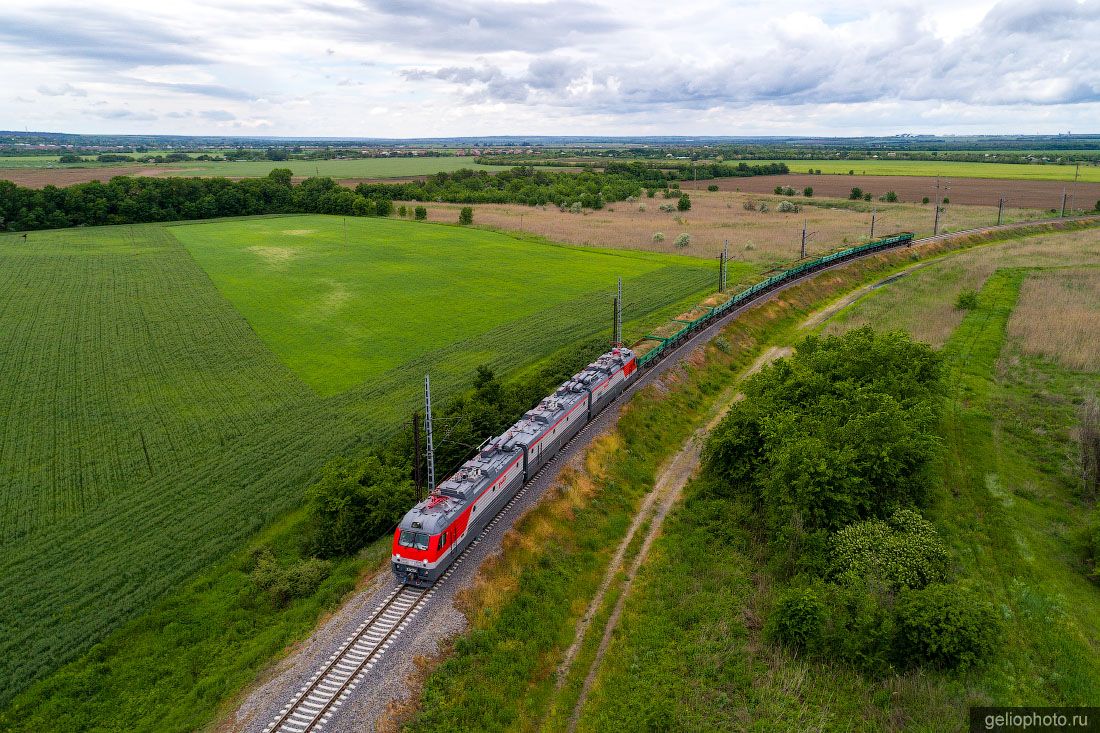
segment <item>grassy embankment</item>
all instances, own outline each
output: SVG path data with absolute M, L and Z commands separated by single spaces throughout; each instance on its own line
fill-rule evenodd
M 705 416 L 712 399 L 766 342 L 790 330 L 809 310 L 832 296 L 907 263 L 909 253 L 894 252 L 822 276 L 749 313 L 724 331 L 724 351 L 711 342 L 703 357 L 665 381 L 665 388 L 651 388 L 631 400 L 616 432 L 598 442 L 588 458 L 588 471 L 565 477 L 560 495 L 524 518 L 507 541 L 504 556 L 484 571 L 481 582 L 465 599 L 473 630 L 456 641 L 453 654 L 428 676 L 419 709 L 412 712 L 412 730 L 479 729 L 559 727 L 571 709 L 598 634 L 592 634 L 561 693 L 557 692 L 553 673 L 603 572 L 612 546 L 618 543 L 642 495 L 652 484 L 655 469 Z M 746 570 L 752 559 L 744 555 L 750 539 L 726 506 L 696 506 L 676 514 L 641 578 L 644 587 L 654 585 L 653 573 L 668 582 L 666 607 L 641 620 L 632 601 L 620 636 L 647 629 L 665 645 L 628 658 L 616 656 L 603 665 L 628 679 L 652 678 L 654 684 L 634 691 L 629 700 L 614 699 L 614 709 L 633 712 L 613 725 L 693 726 L 706 709 L 732 700 L 718 682 L 723 681 L 746 687 L 762 668 L 739 666 L 728 659 L 733 648 L 743 651 L 747 626 L 759 629 L 745 603 L 753 587 Z M 597 615 L 602 618 L 616 601 L 612 591 Z M 927 256 L 948 248 L 939 244 L 923 251 Z M 684 652 L 713 654 L 693 659 Z
M 1025 270 L 996 270 L 981 292 L 979 309 L 966 317 L 946 343 L 953 389 L 943 430 L 948 450 L 942 470 L 943 491 L 929 514 L 952 546 L 956 574 L 989 595 L 1009 624 L 1004 643 L 987 667 L 960 677 L 923 672 L 873 681 L 843 666 L 804 662 L 774 649 L 761 640 L 761 614 L 770 602 L 770 576 L 758 563 L 759 542 L 747 528 L 748 514 L 729 504 L 692 495 L 668 527 L 658 555 L 640 574 L 638 590 L 584 711 L 580 730 L 613 730 L 657 724 L 717 729 L 779 728 L 952 730 L 964 728 L 968 704 L 1088 704 L 1099 696 L 1100 590 L 1083 577 L 1073 541 L 1085 521 L 1085 509 L 1076 497 L 1070 447 L 1075 401 L 1100 387 L 1096 373 L 1070 372 L 1048 360 L 1022 356 L 1013 342 L 1005 349 L 1005 335 Z M 896 325 L 920 310 L 911 306 L 880 311 L 905 315 L 878 325 Z M 904 296 L 911 277 L 895 287 Z M 1005 247 L 1026 249 L 1021 241 Z
M 312 627 L 319 608 L 331 606 L 374 555 L 337 567 L 319 595 L 283 611 L 253 607 L 244 545 L 259 529 L 280 521 L 254 542 L 274 545 L 286 558 L 301 515 L 289 514 L 325 458 L 391 434 L 416 403 L 423 371 L 430 366 L 440 398 L 466 388 L 476 364 L 488 363 L 504 376 L 556 359 L 580 363 L 604 345 L 612 275 L 629 269 L 628 289 L 647 297 L 634 302 L 628 333 L 638 334 L 672 314 L 713 280 L 713 271 L 695 262 L 537 245 L 474 230 L 377 220 L 348 221 L 350 244 L 368 262 L 399 238 L 422 259 L 402 261 L 405 279 L 436 284 L 421 291 L 424 308 L 380 310 L 365 293 L 370 282 L 349 283 L 355 297 L 342 312 L 314 282 L 326 269 L 336 279 L 371 269 L 348 252 L 339 218 L 286 217 L 177 227 L 155 225 L 43 232 L 2 238 L 8 303 L 3 312 L 3 395 L 11 410 L 3 440 L 4 611 L 4 691 L 8 696 L 111 636 L 86 656 L 21 696 L 4 720 L 33 730 L 97 724 L 137 729 L 188 729 L 200 725 L 270 657 Z M 325 382 L 325 370 L 295 374 L 278 358 L 295 351 L 287 333 L 265 344 L 225 296 L 255 299 L 261 289 L 273 304 L 324 305 L 313 316 L 320 328 L 346 318 L 354 324 L 342 346 L 360 336 L 371 347 L 368 319 L 404 319 L 405 329 L 424 331 L 431 320 L 466 318 L 470 338 L 456 342 L 410 342 L 402 369 L 373 364 L 373 377 L 333 396 L 319 396 L 303 379 Z M 482 269 L 478 252 L 501 255 L 501 247 L 522 249 L 544 267 L 577 265 L 567 298 L 529 287 L 520 317 L 507 322 L 485 317 L 469 304 L 484 294 L 455 286 L 450 300 L 431 296 L 444 286 L 420 272 L 438 269 L 436 258 L 467 260 L 471 271 Z M 332 260 L 301 269 L 297 279 L 250 251 L 257 228 L 324 230 L 330 240 L 297 235 L 301 257 Z M 223 257 L 207 274 L 173 235 L 184 228 L 200 247 L 217 248 L 202 228 L 225 238 Z M 505 256 L 495 265 L 496 285 L 518 300 L 513 279 L 538 280 L 542 271 L 522 270 L 522 258 Z M 483 271 L 472 281 L 495 287 Z M 225 295 L 210 279 L 226 279 Z M 192 699 L 177 693 L 194 687 Z

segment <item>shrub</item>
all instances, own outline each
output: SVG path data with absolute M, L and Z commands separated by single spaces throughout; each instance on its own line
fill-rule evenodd
M 767 202 L 761 202 L 758 207 L 758 210 L 765 213 L 769 211 L 769 207 Z
M 870 591 L 865 587 L 830 586 L 825 601 L 829 611 L 823 642 L 824 652 L 830 658 L 845 662 L 867 673 L 880 677 L 892 672 L 894 668 L 894 645 L 896 634 L 896 620 L 894 610 L 887 596 Z
M 581 201 L 575 201 L 570 205 L 568 209 L 570 213 L 578 214 L 582 212 L 583 207 Z
M 938 418 L 941 408 L 942 358 L 929 347 L 899 332 L 879 334 L 864 326 L 842 336 L 808 337 L 799 344 L 793 356 L 769 365 L 744 383 L 745 399 L 735 404 L 707 441 L 705 464 L 733 494 L 745 496 L 759 513 L 776 546 L 782 546 L 795 524 L 810 532 L 820 529 L 837 530 L 855 521 L 884 516 L 898 507 L 921 506 L 928 498 L 933 460 L 938 452 Z
M 849 177 L 850 176 L 854 175 L 854 169 L 850 169 L 848 172 Z
M 680 197 L 677 203 L 677 209 L 682 212 L 687 211 L 691 209 L 691 201 L 689 195 L 685 193 L 680 196 Z
M 887 202 L 898 202 L 898 197 L 895 191 L 889 191 L 883 196 L 883 200 Z
M 669 184 L 669 188 L 675 190 L 679 190 L 681 185 L 677 182 L 673 182 Z
M 413 487 L 404 468 L 386 465 L 378 456 L 370 455 L 361 459 L 334 459 L 323 467 L 320 479 L 307 490 L 308 509 L 310 520 L 310 550 L 319 557 L 332 557 L 354 553 L 371 541 L 389 531 L 415 499 Z
M 473 208 L 469 206 L 465 206 L 460 209 L 458 221 L 460 225 L 470 225 L 473 221 Z
M 785 187 L 782 191 L 783 195 L 790 196 L 795 195 L 795 190 L 791 187 Z
M 675 246 L 680 249 L 688 247 L 691 243 L 692 239 L 691 235 L 686 233 L 681 233 L 676 239 L 674 243 Z
M 814 170 L 813 168 L 809 168 L 808 170 L 808 174 L 812 175 L 814 174 Z
M 392 201 L 385 199 L 379 199 L 375 205 L 375 215 L 382 217 L 387 217 L 392 215 L 394 209 Z
M 830 574 L 841 584 L 851 586 L 867 585 L 894 589 L 909 588 L 920 589 L 934 582 L 944 582 L 947 578 L 948 552 L 932 525 L 913 510 L 899 509 L 886 521 L 871 519 L 849 525 L 833 535 L 831 542 Z
M 788 200 L 783 200 L 778 204 L 777 210 L 784 213 L 797 212 L 801 210 L 800 206 Z
M 253 568 L 250 574 L 254 589 L 263 594 L 277 607 L 283 607 L 293 599 L 306 597 L 313 594 L 331 571 L 331 562 L 314 558 L 305 559 L 287 567 L 281 567 L 270 549 L 265 548 L 253 553 Z
M 57 162 L 64 164 L 79 163 L 83 162 L 83 158 L 78 155 L 70 153 L 59 155 L 59 161 Z
M 647 205 L 644 203 L 642 203 L 638 205 L 637 209 L 638 211 L 643 213 L 647 211 Z
M 660 204 L 658 208 L 660 212 L 667 213 L 671 213 L 677 211 L 676 207 L 672 204 Z
M 768 619 L 766 633 L 772 641 L 802 652 L 811 652 L 820 648 L 825 625 L 825 605 L 813 589 L 805 588 L 788 590 L 780 596 Z
M 649 188 L 650 189 L 646 189 L 646 196 L 649 198 L 654 198 L 655 196 L 655 189 Z
M 871 201 L 872 199 L 872 194 L 868 192 L 864 193 L 863 200 L 866 201 Z
M 751 199 L 747 199 L 742 203 L 744 210 L 752 211 L 756 210 L 756 202 Z
M 815 171 L 814 171 L 816 175 L 820 175 L 822 173 L 821 169 L 815 169 Z
M 1100 211 L 1100 200 L 1098 200 L 1093 210 Z
M 781 185 L 777 185 L 772 192 L 776 195 L 782 195 L 784 189 Z
M 718 185 L 716 184 L 711 184 L 707 186 L 707 190 L 711 192 L 716 192 L 720 190 Z
M 803 197 L 812 197 L 814 194 L 814 190 L 812 186 L 808 186 L 803 189 Z
M 422 206 L 416 206 L 414 210 L 414 219 L 420 221 L 427 220 L 427 211 L 426 207 Z
M 1002 621 L 991 604 L 981 599 L 977 595 L 958 586 L 937 583 L 920 590 L 907 590 L 900 595 L 897 606 L 897 632 L 895 640 L 895 652 L 900 663 L 925 664 L 938 668 L 964 670 L 980 664 L 992 655 L 1002 631 Z
M 400 205 L 397 210 L 398 216 L 402 217 L 406 217 L 408 213 L 407 205 Z
M 1083 541 L 1084 556 L 1088 575 L 1093 581 L 1100 583 L 1100 514 L 1096 514 L 1084 532 Z
M 942 204 L 945 205 L 950 203 L 950 199 L 946 197 L 944 197 L 942 201 Z
M 957 296 L 955 303 L 955 308 L 959 310 L 974 310 L 979 306 L 978 293 L 972 289 L 963 289 Z
M 921 203 L 924 204 L 928 204 L 930 201 L 929 197 L 925 196 L 924 198 L 923 196 Z
M 659 244 L 665 241 L 665 237 L 664 233 L 660 232 L 655 232 L 652 236 L 652 241 Z
M 851 200 L 858 200 L 863 198 L 863 192 L 861 188 L 857 187 L 853 187 L 851 190 L 848 198 Z
M 670 199 L 675 198 L 679 195 L 676 191 L 669 189 L 665 189 L 663 192 L 663 197 L 666 199 Z

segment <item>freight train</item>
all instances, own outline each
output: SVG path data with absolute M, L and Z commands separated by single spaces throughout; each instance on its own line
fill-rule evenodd
M 405 515 L 396 528 L 392 548 L 392 568 L 398 582 L 419 587 L 430 587 L 511 499 L 566 444 L 637 378 L 641 369 L 652 364 L 689 336 L 732 310 L 809 273 L 876 251 L 912 244 L 913 233 L 901 233 L 805 262 L 753 285 L 720 305 L 704 309 L 694 317 L 677 322 L 678 328 L 665 335 L 649 335 L 638 344 L 646 349 L 640 356 L 629 348 L 613 348 L 558 388 L 501 435 L 486 442 L 476 454 Z

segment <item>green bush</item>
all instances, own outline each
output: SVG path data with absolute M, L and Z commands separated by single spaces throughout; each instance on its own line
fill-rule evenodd
M 398 216 L 403 218 L 407 216 L 408 212 L 407 206 L 402 204 L 398 207 L 397 212 Z
M 882 197 L 885 202 L 897 202 L 898 198 L 897 193 L 893 191 L 889 191 Z
M 776 185 L 772 192 L 776 195 L 782 195 L 783 191 L 783 187 L 780 185 Z
M 692 239 L 691 234 L 683 233 L 678 236 L 674 242 L 674 245 L 678 248 L 682 249 L 691 245 Z
M 812 652 L 820 648 L 825 626 L 825 606 L 815 590 L 809 588 L 788 590 L 780 596 L 768 619 L 766 634 L 773 641 L 799 651 Z
M 458 221 L 460 225 L 470 225 L 473 221 L 473 207 L 465 206 L 460 209 L 459 217 Z
M 707 186 L 707 190 L 711 192 L 715 192 L 719 191 L 719 186 L 716 184 L 711 184 Z
M 914 665 L 927 665 L 939 668 L 964 670 L 986 662 L 993 653 L 1002 632 L 1002 621 L 991 604 L 961 586 L 936 583 L 919 590 L 906 590 L 899 596 L 897 607 L 897 632 L 895 640 L 895 650 L 899 664 Z
M 840 530 L 832 537 L 830 575 L 843 585 L 854 586 L 869 585 L 897 590 L 903 588 L 920 589 L 934 582 L 943 582 L 947 579 L 948 552 L 932 525 L 913 510 L 902 509 L 895 512 L 888 521 L 872 519 L 850 525 Z
M 869 674 L 880 678 L 894 671 L 894 641 L 896 634 L 896 619 L 888 597 L 863 587 L 830 586 L 825 600 L 829 610 L 822 651 L 831 659 L 842 661 Z
M 422 206 L 416 206 L 414 210 L 414 219 L 420 221 L 427 220 L 427 211 L 426 207 Z
M 922 199 L 921 203 L 924 204 L 928 204 L 930 201 L 929 197 L 925 196 L 926 197 L 922 197 Z
M 861 188 L 857 187 L 853 187 L 851 190 L 848 198 L 851 200 L 858 200 L 863 198 L 864 194 Z
M 270 549 L 261 549 L 253 555 L 254 566 L 250 574 L 255 590 L 262 593 L 277 607 L 284 607 L 291 599 L 309 597 L 328 576 L 332 567 L 330 562 L 315 558 L 306 559 L 282 568 Z
M 878 334 L 866 327 L 838 336 L 805 338 L 791 358 L 779 360 L 750 378 L 744 385 L 745 399 L 737 402 L 709 438 L 705 453 L 706 466 L 733 494 L 747 496 L 762 518 L 771 538 L 781 546 L 796 525 L 805 531 L 835 530 L 860 520 L 885 516 L 898 507 L 920 506 L 925 502 L 930 484 L 932 462 L 938 452 L 938 417 L 941 406 L 941 358 L 927 345 L 915 342 L 903 333 Z
M 677 204 L 677 209 L 682 212 L 687 211 L 691 209 L 691 201 L 689 195 L 685 193 L 679 197 Z
M 978 293 L 972 289 L 963 289 L 958 295 L 955 302 L 955 308 L 959 310 L 976 310 L 979 304 Z
M 812 197 L 814 193 L 813 187 L 808 186 L 803 189 L 803 197 Z
M 331 461 L 323 467 L 320 479 L 307 490 L 311 527 L 310 551 L 322 558 L 354 553 L 369 542 L 391 530 L 414 500 L 414 490 L 405 467 L 386 465 L 376 454 L 358 459 L 339 458 Z

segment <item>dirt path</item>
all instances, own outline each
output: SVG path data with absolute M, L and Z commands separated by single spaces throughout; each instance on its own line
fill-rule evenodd
M 793 351 L 788 347 L 771 347 L 756 360 L 719 398 L 708 422 L 696 430 L 680 449 L 661 469 L 653 489 L 647 496 L 611 561 L 598 591 L 590 603 L 578 626 L 576 635 L 557 671 L 558 689 L 562 687 L 580 651 L 590 626 L 622 566 L 624 556 L 639 528 L 649 522 L 643 542 L 627 570 L 620 594 L 603 630 L 603 634 L 594 659 L 585 678 L 580 695 L 569 720 L 568 731 L 575 732 L 585 700 L 598 672 L 620 618 L 635 577 L 659 534 L 664 520 L 680 498 L 683 489 L 698 469 L 706 436 L 716 427 L 732 406 L 743 397 L 736 385 L 773 361 L 788 355 Z
M 737 388 L 739 384 L 771 362 L 790 355 L 794 350 L 790 347 L 772 346 L 757 358 L 719 398 L 708 422 L 696 430 L 680 449 L 661 469 L 653 489 L 647 496 L 609 564 L 599 588 L 578 624 L 576 635 L 557 670 L 557 687 L 561 689 L 579 654 L 592 623 L 623 566 L 623 559 L 637 532 L 648 520 L 648 526 L 643 542 L 627 568 L 620 594 L 604 626 L 601 639 L 568 722 L 569 733 L 576 731 L 585 702 L 599 672 L 638 571 L 645 561 L 666 517 L 681 497 L 683 489 L 699 468 L 702 449 L 707 435 L 716 427 L 732 406 L 744 396 Z M 803 331 L 817 326 L 870 292 L 931 264 L 923 261 L 858 289 L 811 314 L 799 327 Z

